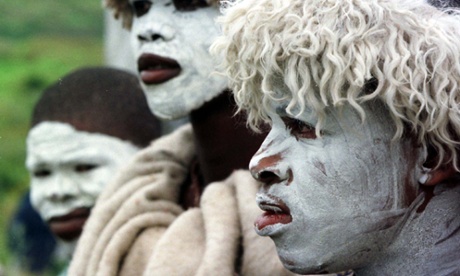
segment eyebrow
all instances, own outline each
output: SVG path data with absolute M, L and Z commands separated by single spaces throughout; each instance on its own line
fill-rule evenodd
M 106 156 L 102 157 L 97 153 L 85 154 L 77 153 L 61 159 L 61 163 L 71 164 L 76 163 L 100 163 L 106 161 Z
M 26 169 L 30 171 L 34 171 L 38 169 L 49 168 L 50 166 L 45 162 L 35 162 L 34 161 L 26 163 Z
M 174 0 L 172 1 L 176 9 L 180 11 L 192 11 L 196 9 L 209 6 L 207 2 L 204 0 Z

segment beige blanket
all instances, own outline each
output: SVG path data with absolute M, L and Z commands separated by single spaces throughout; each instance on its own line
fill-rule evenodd
M 140 152 L 125 170 L 121 171 L 100 197 L 86 225 L 69 270 L 69 275 L 234 275 L 291 275 L 278 260 L 273 243 L 270 239 L 257 236 L 253 228 L 253 220 L 260 212 L 255 203 L 255 195 L 259 185 L 250 175 L 248 171 L 236 171 L 224 181 L 213 183 L 206 187 L 200 202 L 200 208 L 193 208 L 184 212 L 177 203 L 181 186 L 187 176 L 189 165 L 194 155 L 192 134 L 190 126 L 184 126 L 173 133 L 156 141 L 148 148 Z M 240 271 L 235 271 L 236 263 L 240 263 Z M 239 250 L 241 244 L 243 249 L 242 256 Z

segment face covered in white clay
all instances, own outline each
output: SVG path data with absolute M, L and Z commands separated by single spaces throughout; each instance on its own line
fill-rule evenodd
M 119 138 L 106 135 L 75 130 L 71 125 L 65 123 L 51 122 L 42 122 L 31 129 L 27 138 L 27 157 L 26 164 L 31 176 L 31 201 L 33 206 L 47 223 L 54 234 L 64 241 L 71 242 L 80 236 L 84 224 L 98 196 L 106 184 L 117 171 L 118 167 L 140 149 L 130 143 Z
M 213 73 L 217 64 L 214 58 L 209 54 L 208 50 L 215 37 L 219 34 L 219 29 L 214 20 L 219 14 L 218 8 L 206 6 L 196 7 L 189 7 L 187 11 L 177 10 L 172 0 L 157 0 L 153 1 L 137 0 L 129 0 L 134 13 L 131 35 L 132 46 L 138 66 L 142 87 L 146 94 L 149 106 L 153 113 L 162 119 L 175 119 L 188 115 L 191 111 L 200 107 L 206 102 L 224 91 L 227 85 L 227 80 L 223 77 Z
M 270 236 L 276 245 L 279 256 L 287 268 L 297 272 L 307 273 L 336 272 L 346 270 L 369 261 L 391 242 L 406 219 L 405 214 L 419 201 L 417 180 L 421 173 L 421 149 L 415 148 L 409 140 L 391 141 L 395 132 L 395 127 L 384 107 L 375 103 L 364 105 L 366 119 L 364 124 L 356 111 L 349 106 L 345 106 L 340 111 L 336 109 L 327 109 L 327 116 L 319 138 L 315 133 L 316 117 L 309 108 L 295 118 L 284 111 L 287 104 L 272 102 L 275 112 L 269 115 L 272 121 L 272 129 L 259 150 L 251 160 L 250 169 L 253 176 L 265 183 L 257 195 L 257 202 L 260 208 L 265 211 L 255 222 L 256 231 L 263 236 Z

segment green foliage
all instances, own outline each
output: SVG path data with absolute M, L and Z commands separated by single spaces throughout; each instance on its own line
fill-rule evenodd
M 23 171 L 25 137 L 27 133 L 32 108 L 44 88 L 54 82 L 60 77 L 81 66 L 98 65 L 102 63 L 102 50 L 101 40 L 97 38 L 76 39 L 40 36 L 38 37 L 5 43 L 11 46 L 0 52 L 0 94 L 1 98 L 0 105 L 0 178 L 0 200 L 5 191 L 11 188 L 27 181 L 27 176 Z
M 100 38 L 89 37 L 72 39 L 68 38 L 41 36 L 27 39 L 7 41 L 0 50 L 0 195 L 0 209 L 3 214 L 0 218 L 0 264 L 9 262 L 9 256 L 5 243 L 5 228 L 10 216 L 23 192 L 27 190 L 29 178 L 24 166 L 25 156 L 25 140 L 29 127 L 29 123 L 33 107 L 45 87 L 56 81 L 62 76 L 81 66 L 102 65 L 102 42 Z
M 0 1 L 0 9 L 3 13 L 0 17 L 0 212 L 0 267 L 13 262 L 12 258 L 6 247 L 6 227 L 11 215 L 14 211 L 20 197 L 28 188 L 29 176 L 24 166 L 25 158 L 25 141 L 29 126 L 32 109 L 44 88 L 56 81 L 62 76 L 82 66 L 103 65 L 102 31 L 103 27 L 103 10 L 101 6 L 101 1 L 87 0 L 75 0 L 57 1 L 45 0 L 39 1 L 27 0 L 25 1 Z
M 101 36 L 103 28 L 103 13 L 101 1 L 87 0 L 67 0 L 63 1 L 49 0 L 45 0 L 37 1 L 33 0 L 9 1 L 0 1 L 0 10 L 3 14 L 0 18 L 0 36 L 14 38 L 22 38 L 38 34 L 58 34 L 68 36 L 75 36 L 79 35 L 86 36 L 90 35 L 95 36 Z

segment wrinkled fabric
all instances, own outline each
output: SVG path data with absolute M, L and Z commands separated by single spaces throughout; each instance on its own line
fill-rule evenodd
M 69 270 L 69 275 L 255 275 L 294 275 L 283 267 L 277 256 L 273 242 L 268 238 L 258 237 L 253 228 L 253 221 L 261 212 L 255 202 L 255 195 L 259 185 L 246 170 L 235 171 L 225 180 L 209 184 L 205 189 L 200 200 L 200 207 L 183 210 L 178 203 L 180 188 L 187 177 L 190 164 L 195 154 L 191 127 L 187 125 L 164 137 L 157 140 L 149 147 L 143 150 L 117 175 L 100 196 L 84 229 Z

